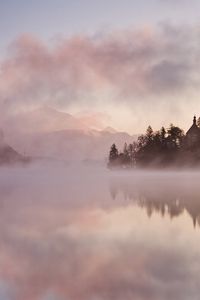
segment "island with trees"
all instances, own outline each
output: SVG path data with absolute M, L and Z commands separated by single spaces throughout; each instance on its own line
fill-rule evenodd
M 185 167 L 193 167 L 200 166 L 200 117 L 197 121 L 195 116 L 194 116 L 192 125 L 186 133 L 180 128 L 171 124 L 168 129 L 163 128 L 154 132 L 151 126 L 148 127 L 146 133 L 139 136 L 137 140 L 128 145 L 125 142 L 123 151 L 118 151 L 116 144 L 112 144 L 109 154 L 108 168 L 150 168 Z

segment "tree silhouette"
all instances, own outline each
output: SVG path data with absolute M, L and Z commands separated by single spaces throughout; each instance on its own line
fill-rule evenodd
M 111 147 L 109 157 L 109 164 L 112 165 L 116 163 L 118 159 L 118 150 L 115 144 L 114 143 Z
M 184 137 L 183 130 L 178 127 L 173 125 L 174 124 L 170 124 L 170 128 L 167 130 L 168 136 L 168 142 L 170 143 L 170 147 L 175 148 L 180 147 L 183 140 L 183 135 Z
M 149 142 L 153 141 L 153 137 L 154 135 L 153 130 L 151 126 L 148 126 L 147 131 L 146 129 L 146 134 L 147 142 Z
M 187 135 L 185 135 L 182 129 L 177 126 L 171 124 L 167 130 L 163 127 L 159 130 L 154 132 L 151 126 L 148 126 L 146 133 L 139 136 L 138 140 L 128 145 L 125 142 L 123 151 L 119 153 L 114 143 L 110 149 L 109 161 L 110 165 L 114 166 L 119 165 L 126 168 L 129 167 L 159 167 L 178 166 L 182 166 L 186 165 L 191 166 L 200 165 L 200 139 L 188 147 Z M 200 125 L 200 117 L 199 120 L 199 127 Z M 199 134 L 200 137 L 200 131 Z
M 166 143 L 166 131 L 164 127 L 162 127 L 160 131 L 160 137 L 162 146 L 165 147 Z
M 125 143 L 124 146 L 123 155 L 121 156 L 122 162 L 124 165 L 129 165 L 131 161 L 130 152 L 129 154 L 127 143 Z

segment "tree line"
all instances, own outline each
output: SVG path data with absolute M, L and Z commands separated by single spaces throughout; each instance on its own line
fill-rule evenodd
M 187 137 L 182 129 L 177 126 L 171 124 L 167 130 L 163 127 L 158 131 L 153 131 L 151 126 L 148 127 L 145 134 L 140 135 L 137 140 L 130 144 L 125 143 L 123 151 L 119 151 L 115 144 L 112 145 L 110 150 L 109 155 L 108 167 L 121 167 L 125 168 L 146 167 L 157 167 L 180 166 L 194 166 L 200 163 L 200 130 L 199 133 L 199 138 L 192 145 L 188 145 L 187 141 Z M 200 129 L 200 120 L 199 118 L 197 124 Z

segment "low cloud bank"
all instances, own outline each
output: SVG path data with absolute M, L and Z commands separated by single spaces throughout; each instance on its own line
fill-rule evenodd
M 91 105 L 103 108 L 108 103 L 118 103 L 135 109 L 136 113 L 143 111 L 144 117 L 150 106 L 155 105 L 162 108 L 163 115 L 162 119 L 168 118 L 171 112 L 171 118 L 177 114 L 177 109 L 184 114 L 184 105 L 188 103 L 186 97 L 190 97 L 190 100 L 197 104 L 195 97 L 198 93 L 197 89 L 200 82 L 200 67 L 198 55 L 200 49 L 199 42 L 199 26 L 174 26 L 164 22 L 156 27 L 145 26 L 137 29 L 131 28 L 124 30 L 93 36 L 80 35 L 57 41 L 52 47 L 48 46 L 36 37 L 27 34 L 18 38 L 9 48 L 7 57 L 0 64 L 0 102 L 2 117 L 11 112 L 30 109 L 44 105 L 48 105 L 65 109 L 72 107 L 87 107 Z

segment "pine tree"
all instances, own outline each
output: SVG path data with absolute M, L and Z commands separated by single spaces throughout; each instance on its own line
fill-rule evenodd
M 123 164 L 126 165 L 130 164 L 130 158 L 128 148 L 127 143 L 124 144 L 123 157 Z
M 161 144 L 163 148 L 166 144 L 166 131 L 164 127 L 162 127 L 160 131 Z
M 153 139 L 153 130 L 151 126 L 148 126 L 146 133 L 147 140 L 150 141 Z
M 171 145 L 171 146 L 175 148 L 180 147 L 181 143 L 182 143 L 183 137 L 184 135 L 183 130 L 178 127 L 173 125 L 174 124 L 170 124 L 170 127 L 167 132 L 168 134 L 168 140 L 170 141 Z
M 109 163 L 112 164 L 117 160 L 118 156 L 118 150 L 115 144 L 114 143 L 111 147 L 109 157 Z

